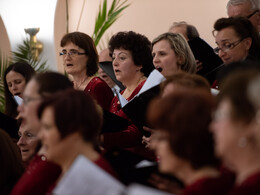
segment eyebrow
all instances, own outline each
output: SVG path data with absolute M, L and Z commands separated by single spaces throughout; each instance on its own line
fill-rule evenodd
M 119 52 L 118 55 L 124 54 L 127 55 L 129 54 L 123 51 Z M 112 54 L 115 55 L 115 53 Z
M 229 39 L 223 39 L 225 40 L 221 40 L 220 43 L 228 41 L 232 41 Z M 214 43 L 219 44 L 217 42 Z

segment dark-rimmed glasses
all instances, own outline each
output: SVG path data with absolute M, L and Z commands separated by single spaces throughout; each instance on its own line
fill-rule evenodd
M 234 48 L 235 47 L 242 41 L 244 40 L 242 39 L 239 40 L 232 43 L 226 43 L 221 47 L 216 47 L 214 50 L 214 52 L 218 55 L 220 50 L 222 50 L 224 52 L 230 51 L 229 50 Z
M 68 52 L 65 50 L 61 52 L 60 51 L 59 55 L 65 57 L 67 55 L 71 56 L 69 57 L 74 57 L 78 55 L 85 55 L 88 53 L 84 52 L 82 53 L 76 50 L 71 50 Z
M 258 12 L 259 12 L 259 10 L 255 10 L 255 11 L 250 14 L 251 15 L 246 16 L 246 18 L 250 19 L 250 18 Z

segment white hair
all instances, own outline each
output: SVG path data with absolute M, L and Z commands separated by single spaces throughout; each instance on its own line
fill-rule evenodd
M 235 6 L 236 5 L 243 4 L 247 2 L 249 2 L 251 6 L 251 11 L 254 11 L 259 9 L 260 5 L 259 0 L 229 0 L 226 7 L 228 9 L 229 6 L 231 5 Z

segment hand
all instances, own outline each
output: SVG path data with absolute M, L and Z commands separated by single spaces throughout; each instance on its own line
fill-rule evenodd
M 201 61 L 197 60 L 196 59 L 196 64 L 197 72 L 203 69 L 203 63 Z
M 152 174 L 150 178 L 149 177 L 148 182 L 154 186 L 158 189 L 160 190 L 169 192 L 173 194 L 181 194 L 181 193 L 183 189 L 176 181 L 173 181 L 164 177 L 163 177 L 158 174 Z
M 143 130 L 144 130 L 150 133 L 151 135 L 149 137 L 143 136 L 142 139 L 142 144 L 144 144 L 146 148 L 151 149 L 149 150 L 153 150 L 154 148 L 152 142 L 152 140 L 154 136 L 154 132 L 155 130 L 145 126 L 143 126 Z

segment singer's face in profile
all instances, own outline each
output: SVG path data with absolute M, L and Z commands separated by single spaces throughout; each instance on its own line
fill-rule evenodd
M 164 131 L 158 130 L 156 138 L 155 148 L 156 154 L 159 160 L 159 169 L 161 172 L 175 174 L 176 170 L 180 169 L 183 164 L 183 160 L 175 155 L 173 151 L 171 149 L 169 139 L 169 135 Z
M 121 49 L 115 49 L 113 52 L 112 59 L 113 57 L 113 67 L 116 78 L 118 80 L 124 84 L 126 84 L 132 81 L 134 75 L 137 74 L 138 70 L 142 67 L 135 65 L 131 52 L 128 50 L 123 49 L 119 48 Z
M 153 61 L 155 68 L 159 70 L 164 76 L 169 76 L 176 72 L 180 69 L 178 65 L 178 58 L 176 55 L 174 50 L 172 49 L 170 44 L 168 40 L 161 40 L 154 44 L 152 51 Z
M 238 122 L 233 120 L 231 116 L 232 108 L 232 106 L 229 99 L 225 99 L 220 102 L 220 103 L 213 117 L 213 120 L 210 125 L 210 129 L 214 136 L 215 144 L 215 151 L 218 156 L 222 158 L 226 161 L 230 161 L 228 159 L 232 158 L 233 154 L 237 153 L 239 148 L 238 145 L 239 141 L 238 140 L 244 135 L 242 135 L 245 130 L 244 131 L 245 126 Z
M 59 163 L 60 162 L 56 159 L 62 158 L 60 156 L 65 153 L 66 153 L 66 148 L 68 152 L 68 148 L 64 147 L 66 144 L 64 145 L 66 139 L 62 140 L 58 129 L 57 128 L 55 121 L 54 112 L 53 108 L 49 106 L 44 109 L 40 120 L 41 120 L 41 128 L 39 134 L 39 138 L 40 138 L 42 142 L 42 146 L 45 150 L 45 155 L 47 159 L 57 163 Z
M 18 132 L 19 138 L 17 144 L 20 150 L 22 156 L 22 160 L 25 162 L 29 162 L 31 160 L 35 153 L 38 145 L 39 145 L 39 140 L 37 136 L 38 132 L 38 130 L 28 130 L 25 125 L 21 125 Z

